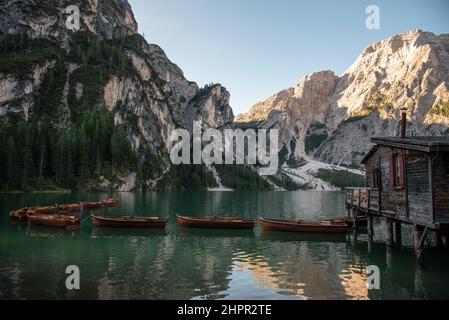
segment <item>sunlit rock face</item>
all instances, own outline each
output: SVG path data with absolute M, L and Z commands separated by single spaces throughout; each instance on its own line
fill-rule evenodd
M 201 121 L 204 128 L 222 128 L 232 126 L 234 117 L 229 102 L 229 93 L 225 88 L 218 84 L 200 89 L 196 83 L 186 79 L 181 69 L 168 59 L 162 48 L 154 44 L 150 44 L 137 33 L 138 29 L 131 7 L 126 0 L 98 1 L 58 1 L 56 6 L 44 5 L 40 2 L 31 0 L 7 0 L 0 7 L 0 38 L 5 34 L 27 34 L 31 40 L 49 40 L 66 53 L 62 62 L 65 68 L 64 82 L 61 105 L 56 107 L 60 112 L 53 123 L 61 128 L 70 126 L 71 113 L 67 105 L 72 91 L 76 103 L 81 101 L 90 89 L 84 83 L 70 81 L 74 73 L 83 69 L 83 65 L 70 60 L 77 34 L 82 33 L 94 39 L 98 38 L 124 52 L 134 69 L 126 73 L 107 73 L 101 80 L 101 86 L 98 100 L 87 107 L 92 111 L 104 107 L 112 114 L 116 125 L 124 124 L 132 147 L 137 152 L 140 164 L 145 165 L 150 158 L 161 166 L 152 178 L 142 182 L 148 188 L 157 188 L 157 183 L 170 166 L 169 156 L 170 136 L 173 130 L 179 128 L 191 128 L 193 121 Z M 19 75 L 14 69 L 0 74 L 0 118 L 7 119 L 7 115 L 12 113 L 19 114 L 26 122 L 34 112 L 36 94 L 50 71 L 56 69 L 57 61 L 53 58 L 44 58 L 32 67 L 29 75 Z M 119 182 L 114 185 L 104 178 L 98 188 L 113 188 L 122 191 L 134 190 L 138 181 L 135 172 L 129 172 L 118 177 Z M 76 33 L 66 27 L 66 6 L 76 5 L 80 10 L 80 28 Z
M 324 124 L 329 135 L 311 155 L 319 160 L 335 164 L 358 165 L 361 159 L 370 147 L 369 139 L 373 136 L 397 135 L 399 128 L 401 108 L 407 108 L 409 124 L 408 135 L 435 135 L 448 134 L 449 118 L 449 35 L 437 35 L 419 30 L 412 30 L 374 44 L 366 48 L 350 68 L 342 75 L 338 77 L 329 71 L 315 73 L 305 78 L 295 87 L 284 90 L 253 106 L 248 113 L 236 117 L 236 122 L 262 121 L 281 130 L 281 145 L 285 145 L 291 155 L 297 156 L 305 153 L 305 139 L 313 119 Z
M 72 31 L 65 27 L 67 15 L 65 10 L 70 6 L 78 6 L 80 15 L 80 31 L 88 31 L 97 34 L 107 39 L 119 38 L 137 33 L 138 28 L 130 4 L 125 0 L 113 0 L 109 1 L 89 0 L 67 0 L 48 2 L 44 1 L 26 0 L 7 0 L 2 2 L 0 9 L 0 14 L 2 18 L 0 22 L 0 32 L 17 33 L 23 31 L 27 31 L 32 38 L 55 38 L 66 41 L 70 40 Z M 73 11 L 67 10 L 70 14 Z

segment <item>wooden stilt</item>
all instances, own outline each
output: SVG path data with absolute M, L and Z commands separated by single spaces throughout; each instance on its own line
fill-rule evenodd
M 387 246 L 386 249 L 386 264 L 387 268 L 392 268 L 392 264 L 393 258 L 392 260 L 393 255 L 392 250 L 394 249 L 390 246 Z
M 358 238 L 357 229 L 353 229 L 352 242 L 352 246 L 354 251 L 357 246 L 357 242 Z
M 372 216 L 368 216 L 367 219 L 367 229 L 369 238 L 371 238 L 372 240 L 374 233 L 373 222 L 373 218 Z
M 441 233 L 440 231 L 434 230 L 436 231 L 432 231 L 432 246 L 434 247 L 441 248 L 443 247 L 443 243 Z
M 352 211 L 353 227 L 355 229 L 357 229 L 357 209 L 353 208 Z
M 392 246 L 393 244 L 393 221 L 392 223 L 391 219 L 387 218 L 386 221 L 386 228 L 387 226 L 386 233 L 386 242 L 387 246 Z
M 400 244 L 402 242 L 402 238 L 401 223 L 400 221 L 396 221 L 395 224 L 395 241 Z
M 427 232 L 427 228 L 417 225 L 415 225 L 414 243 L 416 258 L 418 265 L 423 265 L 424 261 L 423 256 L 423 246 L 424 242 Z
M 421 265 L 417 265 L 415 269 L 414 287 L 415 295 L 416 297 L 421 299 L 425 298 L 425 294 L 423 282 L 422 267 Z

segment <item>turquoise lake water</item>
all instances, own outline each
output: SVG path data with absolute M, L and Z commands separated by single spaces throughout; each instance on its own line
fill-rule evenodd
M 196 216 L 208 215 L 235 216 L 255 219 L 259 216 L 315 220 L 346 215 L 343 192 L 296 191 L 292 192 L 183 192 L 119 193 L 120 203 L 117 207 L 103 211 L 105 215 L 131 215 L 160 216 L 170 220 L 166 230 L 130 230 L 95 228 L 90 223 L 89 212 L 82 212 L 83 221 L 79 232 L 32 226 L 12 221 L 7 215 L 10 210 L 26 206 L 99 200 L 111 195 L 98 193 L 44 194 L 0 194 L 0 299 L 449 299 L 449 253 L 437 248 L 425 248 L 425 268 L 417 268 L 411 244 L 411 234 L 407 228 L 403 228 L 403 243 L 388 250 L 383 242 L 383 225 L 379 222 L 375 227 L 375 241 L 370 243 L 363 227 L 356 235 L 351 231 L 344 235 L 327 235 L 262 232 L 258 225 L 252 231 L 181 229 L 176 225 L 176 214 Z M 377 265 L 380 270 L 380 290 L 368 290 L 365 284 L 365 272 L 368 265 Z M 68 265 L 77 265 L 80 270 L 80 290 L 67 290 L 65 284 L 66 277 L 65 270 Z

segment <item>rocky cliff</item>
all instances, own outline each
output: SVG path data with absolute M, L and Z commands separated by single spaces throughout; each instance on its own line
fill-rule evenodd
M 147 43 L 137 32 L 137 25 L 130 6 L 126 0 L 43 1 L 39 0 L 7 0 L 0 4 L 0 36 L 3 50 L 0 71 L 0 122 L 6 126 L 15 114 L 26 122 L 31 120 L 40 126 L 43 122 L 60 129 L 68 128 L 79 122 L 80 117 L 87 112 L 106 108 L 117 126 L 124 125 L 127 138 L 137 156 L 138 168 L 130 168 L 108 177 L 98 172 L 98 183 L 96 188 L 126 191 L 141 187 L 156 188 L 157 183 L 170 168 L 168 155 L 170 134 L 173 129 L 189 127 L 191 120 L 202 120 L 205 126 L 220 128 L 232 124 L 234 116 L 229 105 L 229 94 L 225 88 L 218 84 L 200 89 L 197 84 L 186 79 L 181 69 L 170 61 L 159 46 Z M 68 30 L 65 24 L 67 16 L 64 11 L 68 5 L 77 5 L 80 9 L 80 30 Z
M 236 122 L 248 122 L 257 121 L 259 126 L 277 127 L 282 131 L 281 140 L 286 158 L 300 156 L 306 154 L 320 161 L 347 166 L 358 166 L 361 159 L 370 147 L 369 139 L 373 136 L 389 136 L 398 134 L 401 108 L 407 108 L 409 124 L 408 135 L 435 135 L 448 134 L 449 118 L 449 35 L 437 35 L 419 30 L 412 30 L 374 44 L 364 50 L 352 66 L 342 75 L 338 77 L 332 71 L 322 71 L 306 77 L 295 87 L 284 90 L 252 107 L 249 112 L 236 118 Z

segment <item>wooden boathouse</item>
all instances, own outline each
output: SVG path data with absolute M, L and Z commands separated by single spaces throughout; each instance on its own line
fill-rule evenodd
M 401 242 L 401 223 L 414 225 L 414 245 L 418 263 L 423 263 L 422 251 L 425 238 L 428 233 L 432 231 L 433 241 L 441 245 L 442 241 L 442 235 L 446 235 L 446 247 L 448 243 L 447 232 L 449 228 L 449 137 L 406 137 L 403 133 L 401 137 L 386 137 L 372 138 L 371 142 L 375 144 L 362 161 L 366 168 L 366 188 L 346 188 L 346 206 L 356 225 L 358 215 L 366 215 L 368 222 L 368 235 L 372 240 L 373 230 L 373 216 L 381 217 L 387 221 L 386 243 L 389 246 L 393 245 L 394 240 Z M 393 233 L 393 223 L 396 227 Z M 396 239 L 392 238 L 396 233 Z

